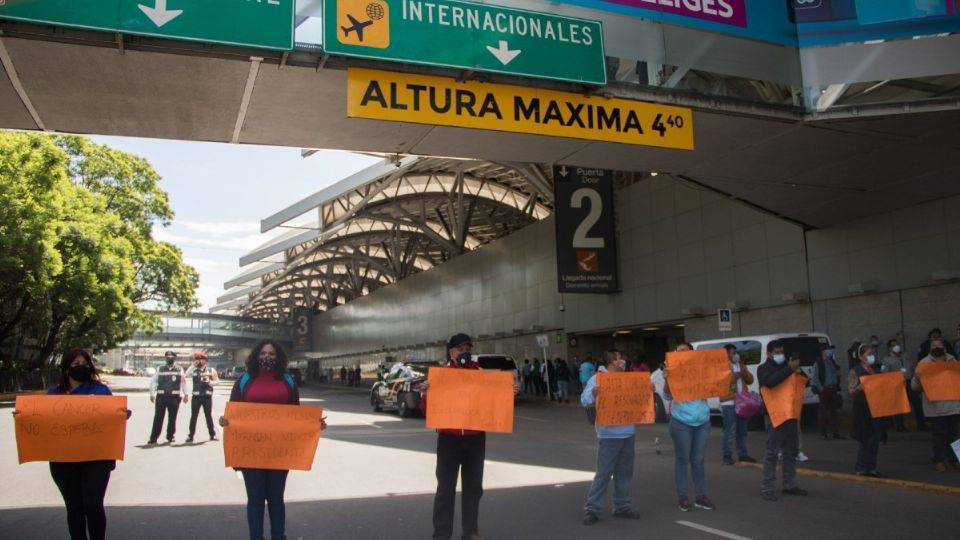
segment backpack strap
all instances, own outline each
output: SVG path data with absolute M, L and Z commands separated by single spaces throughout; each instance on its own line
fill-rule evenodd
M 284 373 L 283 377 L 289 387 L 291 388 L 295 387 L 295 382 L 292 376 L 288 373 Z
M 250 373 L 244 372 L 240 379 L 239 384 L 240 395 L 243 396 L 246 387 L 249 382 L 250 378 Z

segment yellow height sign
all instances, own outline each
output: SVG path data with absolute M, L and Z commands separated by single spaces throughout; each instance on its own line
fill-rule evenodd
M 593 140 L 690 150 L 694 149 L 692 111 L 686 108 L 620 99 L 615 99 L 517 86 L 475 82 L 459 82 L 446 78 L 363 69 L 349 68 L 348 73 L 348 98 L 347 113 L 349 117 L 472 128 Z

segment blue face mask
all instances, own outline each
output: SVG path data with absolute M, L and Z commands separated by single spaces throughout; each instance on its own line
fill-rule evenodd
M 778 364 L 782 364 L 784 363 L 786 359 L 784 354 L 774 354 L 773 357 L 774 362 Z
M 868 364 L 870 365 L 874 365 L 876 361 L 876 359 L 875 355 L 868 355 L 866 358 Z

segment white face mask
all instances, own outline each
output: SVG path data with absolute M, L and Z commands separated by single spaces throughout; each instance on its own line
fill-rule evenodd
M 774 362 L 778 364 L 783 364 L 785 361 L 785 355 L 783 354 L 775 354 L 773 357 Z
M 899 345 L 895 345 L 892 349 L 892 352 L 895 354 L 900 354 L 902 350 L 900 346 Z
M 740 355 L 735 353 L 732 357 L 731 362 L 732 363 L 737 364 L 735 363 L 739 363 L 740 359 Z
M 876 359 L 875 355 L 868 355 L 866 358 L 868 364 L 870 365 L 874 365 L 876 360 Z

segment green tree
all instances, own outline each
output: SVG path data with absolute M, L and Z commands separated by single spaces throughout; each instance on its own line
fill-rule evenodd
M 166 226 L 174 216 L 165 192 L 159 186 L 160 177 L 144 159 L 102 146 L 81 137 L 0 133 L 0 330 L 1 358 L 30 356 L 34 364 L 70 347 L 89 346 L 100 352 L 128 339 L 136 329 L 155 327 L 159 317 L 144 310 L 145 306 L 183 313 L 196 307 L 197 272 L 184 263 L 179 248 L 152 238 L 153 225 Z M 28 356 L 23 350 L 35 351 Z

